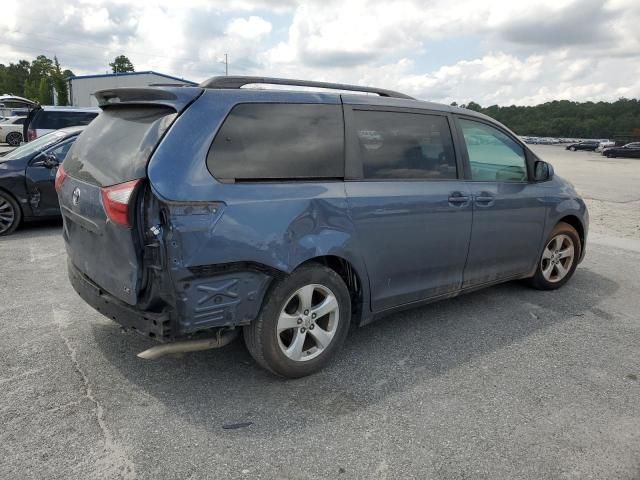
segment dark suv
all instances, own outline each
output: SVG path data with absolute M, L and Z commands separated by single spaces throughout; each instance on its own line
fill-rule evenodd
M 100 113 L 100 109 L 91 107 L 87 108 L 63 106 L 39 106 L 30 112 L 24 124 L 23 130 L 25 141 L 31 141 L 43 135 L 59 129 L 77 126 L 83 126 L 87 125 Z
M 535 156 L 510 130 L 486 116 L 463 109 L 419 101 L 397 92 L 349 85 L 247 77 L 213 78 L 197 87 L 121 89 L 96 92 L 103 111 L 78 138 L 58 172 L 57 185 L 63 217 L 70 281 L 83 299 L 110 319 L 164 343 L 140 354 L 149 359 L 166 353 L 218 347 L 230 341 L 242 327 L 245 343 L 259 364 L 278 374 L 292 378 L 312 373 L 327 363 L 346 338 L 350 323 L 362 325 L 389 313 L 512 279 L 527 279 L 537 289 L 556 289 L 568 281 L 584 254 L 589 214 L 571 184 L 554 175 L 552 167 Z M 371 95 L 239 88 L 257 82 L 365 92 Z

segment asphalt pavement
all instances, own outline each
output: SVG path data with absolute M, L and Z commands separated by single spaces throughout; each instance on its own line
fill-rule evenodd
M 278 379 L 256 366 L 240 341 L 218 350 L 144 361 L 134 355 L 152 345 L 149 339 L 127 332 L 83 303 L 68 284 L 65 269 L 66 259 L 58 222 L 28 225 L 0 241 L 0 479 L 225 479 L 229 478 L 330 479 L 418 478 L 423 479 L 585 479 L 640 479 L 640 240 L 594 236 L 573 279 L 561 291 L 539 292 L 514 282 L 398 314 L 351 332 L 344 349 L 329 368 L 313 376 L 293 381 Z

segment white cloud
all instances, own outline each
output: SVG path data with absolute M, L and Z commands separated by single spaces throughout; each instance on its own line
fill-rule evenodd
M 263 36 L 271 32 L 272 28 L 271 23 L 257 16 L 251 16 L 248 18 L 234 18 L 229 24 L 226 30 L 227 35 L 237 36 L 245 40 L 252 40 Z
M 347 2 L 336 0 L 196 0 L 144 2 L 129 0 L 4 0 L 0 26 L 0 64 L 40 55 L 58 56 L 63 65 L 79 73 L 103 73 L 116 55 L 127 54 L 138 70 L 152 69 L 198 81 L 224 71 L 220 61 L 228 53 L 231 74 L 283 76 L 374 85 L 405 91 L 420 98 L 444 102 L 473 100 L 483 104 L 531 104 L 553 99 L 595 100 L 640 95 L 640 4 L 635 0 L 487 0 L 462 0 L 452 3 L 447 0 L 352 0 Z

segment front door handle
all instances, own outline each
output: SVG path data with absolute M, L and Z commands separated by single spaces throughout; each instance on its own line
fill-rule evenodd
M 469 201 L 469 196 L 466 195 L 461 192 L 457 191 L 451 193 L 448 199 L 449 204 L 453 206 L 462 206 L 466 205 Z
M 494 204 L 495 198 L 493 195 L 487 192 L 481 192 L 479 195 L 475 196 L 475 201 L 476 205 L 481 206 L 490 206 Z

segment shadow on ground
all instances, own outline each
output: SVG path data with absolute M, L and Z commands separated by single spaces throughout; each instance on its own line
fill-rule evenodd
M 62 217 L 58 218 L 55 218 L 25 222 L 24 221 L 12 235 L 13 236 L 20 236 L 25 238 L 32 237 L 36 237 L 46 235 L 58 229 L 61 236 L 62 234 Z
M 341 416 L 363 410 L 390 395 L 407 390 L 501 348 L 512 347 L 538 331 L 592 311 L 600 312 L 597 306 L 602 299 L 613 294 L 619 288 L 614 282 L 592 271 L 581 268 L 569 284 L 559 291 L 543 292 L 532 290 L 520 283 L 509 283 L 395 315 L 351 332 L 345 347 L 329 368 L 313 376 L 293 381 L 277 378 L 262 370 L 254 363 L 240 341 L 221 349 L 150 361 L 139 360 L 134 354 L 152 345 L 147 339 L 129 333 L 123 334 L 116 325 L 95 325 L 94 332 L 96 342 L 108 360 L 133 384 L 160 401 L 170 410 L 206 428 L 218 430 L 226 423 L 253 422 L 252 427 L 243 431 L 242 435 L 273 435 L 279 432 L 260 430 L 260 424 L 277 425 L 281 433 L 303 429 L 318 422 L 337 419 Z

